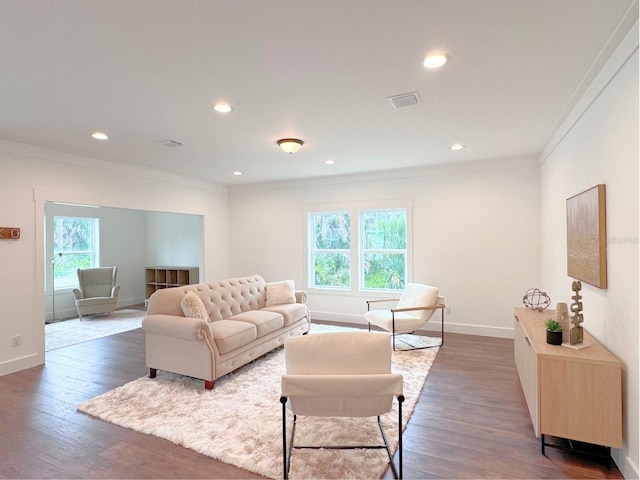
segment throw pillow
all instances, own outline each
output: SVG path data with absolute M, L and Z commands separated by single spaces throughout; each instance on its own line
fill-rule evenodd
M 204 304 L 199 296 L 195 292 L 191 291 L 187 292 L 181 301 L 181 307 L 183 312 L 186 317 L 196 318 L 201 320 L 208 321 L 209 317 L 206 311 Z
M 272 306 L 286 304 L 296 303 L 294 280 L 286 280 L 284 281 L 266 283 L 266 306 Z

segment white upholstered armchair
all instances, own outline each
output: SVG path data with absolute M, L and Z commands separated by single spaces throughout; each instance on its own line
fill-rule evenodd
M 370 332 L 372 324 L 392 333 L 393 339 L 393 349 L 396 350 L 396 336 L 401 334 L 412 333 L 426 325 L 436 310 L 441 310 L 441 344 L 422 347 L 416 347 L 404 341 L 411 349 L 429 348 L 433 346 L 442 346 L 444 342 L 444 312 L 445 306 L 443 297 L 439 295 L 439 288 L 427 285 L 414 283 L 408 283 L 400 298 L 372 300 L 367 301 L 367 311 L 363 316 L 368 323 Z M 373 304 L 395 302 L 395 307 L 383 310 L 371 308 Z
M 77 270 L 79 285 L 79 289 L 72 289 L 75 296 L 75 304 L 81 321 L 84 315 L 112 312 L 117 308 L 117 299 L 120 288 L 116 283 L 117 267 L 102 267 Z
M 313 334 L 286 339 L 285 347 L 286 374 L 282 376 L 281 387 L 284 479 L 288 478 L 293 449 L 310 448 L 347 449 L 386 448 L 394 478 L 402 478 L 402 423 L 403 375 L 391 373 L 391 349 L 389 336 L 381 333 L 357 332 L 336 333 Z M 297 416 L 334 417 L 376 417 L 384 445 L 347 446 L 335 445 L 307 446 L 294 444 Z M 393 457 L 379 417 L 391 410 L 394 396 L 398 401 L 399 473 L 393 461 Z M 289 444 L 287 444 L 287 410 L 293 414 L 293 427 Z

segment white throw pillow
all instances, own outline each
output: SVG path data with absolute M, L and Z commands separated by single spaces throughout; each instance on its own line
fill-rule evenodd
M 191 292 L 187 292 L 181 301 L 181 307 L 184 314 L 187 317 L 195 318 L 207 321 L 210 319 L 206 311 L 206 309 L 200 297 L 194 292 L 190 291 Z
M 266 283 L 266 307 L 277 305 L 296 303 L 294 280 L 287 280 L 283 281 Z

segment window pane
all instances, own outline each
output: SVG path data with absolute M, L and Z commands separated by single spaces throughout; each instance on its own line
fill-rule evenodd
M 54 217 L 54 253 L 63 252 L 61 253 L 80 251 L 88 251 L 92 250 L 93 219 L 87 218 L 76 218 Z
M 406 213 L 403 209 L 399 211 L 373 211 L 363 213 L 364 249 L 406 249 Z
M 405 285 L 405 270 L 406 258 L 405 254 L 364 253 L 364 287 L 374 289 L 404 289 Z
M 77 268 L 89 268 L 98 266 L 97 237 L 98 219 L 81 217 L 53 217 L 53 252 L 55 261 L 53 267 L 54 284 L 56 289 L 72 288 L 78 286 L 77 273 Z
M 78 284 L 77 271 L 78 268 L 90 268 L 92 267 L 90 254 L 68 254 L 56 260 L 54 271 L 55 288 L 61 288 L 75 286 Z
M 313 214 L 314 240 L 313 249 L 350 249 L 350 217 L 348 213 L 322 213 L 320 214 Z
M 340 287 L 350 287 L 350 257 L 348 253 L 314 253 L 315 286 Z

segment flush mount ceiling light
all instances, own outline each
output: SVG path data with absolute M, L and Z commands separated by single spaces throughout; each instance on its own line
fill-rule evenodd
M 457 143 L 459 144 L 454 144 L 449 147 L 451 151 L 457 151 L 461 150 L 465 148 L 465 145 L 461 144 Z
M 236 176 L 241 176 L 243 173 L 241 171 L 235 170 L 237 171 L 233 171 L 232 174 Z
M 449 59 L 448 55 L 444 53 L 434 53 L 430 54 L 424 59 L 423 64 L 425 68 L 433 69 L 441 67 L 447 63 Z
M 295 153 L 300 149 L 304 142 L 302 140 L 291 138 L 284 138 L 286 139 L 281 139 L 277 141 L 278 144 L 283 151 L 289 154 Z
M 334 165 L 336 163 L 335 160 L 331 159 L 326 159 L 324 163 L 327 165 Z
M 106 134 L 102 132 L 96 131 L 91 134 L 91 137 L 95 139 L 102 140 L 106 140 L 109 138 Z
M 215 103 L 210 107 L 214 110 L 219 113 L 228 113 L 232 111 L 234 109 L 229 104 L 221 102 L 217 102 L 219 103 Z

